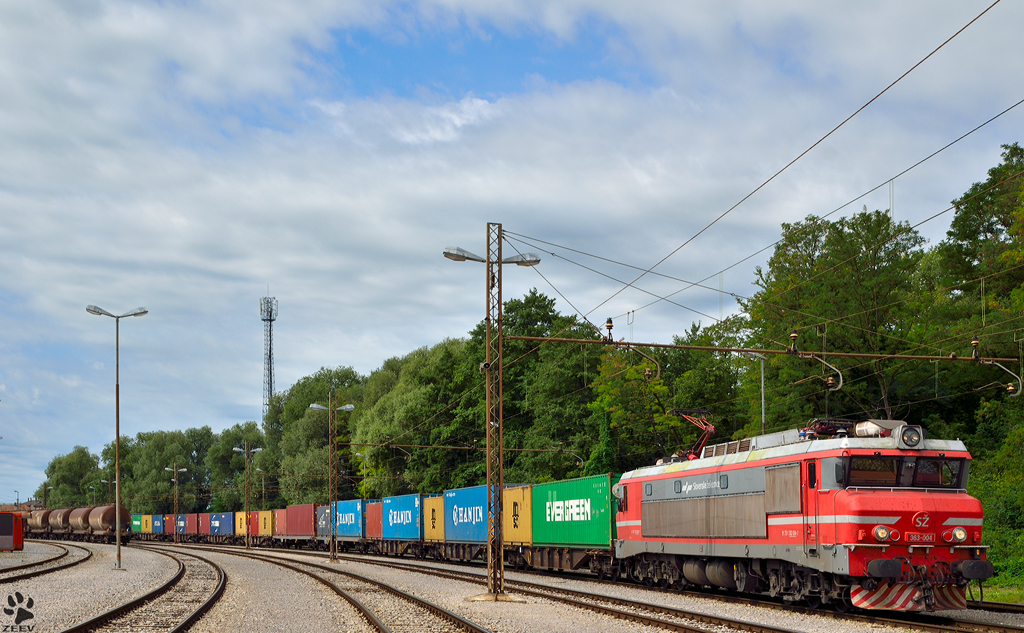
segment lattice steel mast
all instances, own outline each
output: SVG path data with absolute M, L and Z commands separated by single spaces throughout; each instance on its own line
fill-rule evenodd
M 270 400 L 274 390 L 273 343 L 272 324 L 278 316 L 278 301 L 273 297 L 262 297 L 260 301 L 260 316 L 264 324 L 265 335 L 264 358 L 265 364 L 263 398 L 263 420 L 268 416 Z

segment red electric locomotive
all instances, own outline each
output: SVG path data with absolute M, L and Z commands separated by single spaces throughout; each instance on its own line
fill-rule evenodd
M 625 573 L 638 581 L 711 586 L 764 593 L 810 604 L 833 603 L 839 609 L 939 610 L 965 608 L 965 587 L 970 580 L 991 578 L 994 570 L 981 543 L 983 511 L 980 502 L 966 493 L 970 456 L 962 441 L 925 439 L 923 428 L 889 420 L 850 421 L 817 419 L 807 429 L 788 431 L 706 447 L 701 453 L 624 474 L 614 491 L 618 500 L 616 555 Z

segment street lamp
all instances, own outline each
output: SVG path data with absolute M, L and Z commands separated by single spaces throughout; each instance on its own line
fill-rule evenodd
M 361 481 L 362 502 L 361 507 L 363 508 L 363 512 L 365 512 L 366 504 L 366 463 L 367 459 L 365 455 L 361 453 L 356 452 L 354 455 L 362 458 L 362 483 Z
M 16 490 L 15 489 L 16 495 L 16 505 L 20 505 L 20 492 Z
M 109 504 L 110 503 L 111 491 L 111 486 L 112 482 L 108 480 L 102 479 L 101 478 L 101 483 L 107 483 L 108 485 L 108 499 L 107 503 Z
M 503 488 L 503 333 L 502 268 L 505 263 L 521 266 L 534 266 L 540 262 L 540 256 L 530 253 L 522 254 L 507 258 L 502 257 L 503 232 L 501 223 L 487 223 L 487 259 L 458 247 L 446 247 L 442 255 L 453 261 L 470 261 L 486 263 L 486 358 L 480 369 L 486 378 L 486 439 L 487 461 L 488 593 L 480 597 L 493 600 L 508 599 L 504 592 L 503 550 L 501 512 L 501 496 Z
M 88 305 L 85 310 L 92 315 L 107 316 L 115 319 L 115 355 L 116 361 L 115 384 L 115 513 L 116 535 L 116 556 L 115 569 L 122 569 L 121 560 L 121 504 L 119 447 L 120 443 L 119 418 L 119 322 L 121 318 L 132 317 L 140 317 L 149 313 L 142 306 L 119 316 L 113 314 L 93 305 Z
M 251 548 L 250 537 L 250 527 L 249 504 L 250 489 L 249 468 L 252 457 L 255 453 L 262 452 L 263 448 L 249 448 L 249 441 L 244 441 L 244 449 L 235 447 L 231 450 L 243 454 L 245 460 L 244 491 L 245 489 L 244 512 L 245 516 L 244 518 L 246 541 L 246 549 Z
M 261 510 L 265 510 L 265 477 L 266 473 L 261 469 L 257 467 L 255 470 L 261 474 L 262 484 L 262 501 Z
M 45 484 L 44 483 L 43 491 L 44 493 L 43 508 L 46 509 L 48 508 L 47 501 L 47 491 L 53 489 L 53 486 L 45 486 Z
M 337 562 L 336 536 L 335 532 L 336 520 L 336 514 L 333 502 L 337 489 L 337 462 L 337 447 L 336 443 L 337 427 L 337 412 L 350 412 L 356 407 L 352 404 L 347 404 L 337 408 L 333 408 L 333 394 L 329 392 L 328 407 L 314 403 L 309 405 L 310 409 L 328 412 L 329 439 L 328 444 L 328 506 L 331 519 L 330 546 L 330 562 Z
M 169 468 L 165 467 L 164 470 L 173 473 L 174 493 L 174 526 L 173 539 L 175 544 L 179 543 L 179 537 L 177 528 L 177 524 L 179 511 L 179 498 L 178 473 L 188 471 L 184 468 L 178 469 L 175 462 L 173 468 Z
M 765 399 L 764 376 L 764 364 L 767 359 L 764 355 L 756 352 L 741 352 L 744 356 L 750 359 L 756 359 L 760 360 L 761 397 L 762 436 L 765 434 Z

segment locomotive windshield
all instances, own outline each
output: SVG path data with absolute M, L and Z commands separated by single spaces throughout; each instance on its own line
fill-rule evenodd
M 961 485 L 961 475 L 964 468 L 964 460 L 922 457 L 852 456 L 847 461 L 845 485 L 851 487 L 881 487 L 890 488 L 903 487 L 959 489 L 966 486 Z

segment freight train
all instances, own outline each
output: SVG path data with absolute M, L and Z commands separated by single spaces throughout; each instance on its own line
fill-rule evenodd
M 712 587 L 772 595 L 817 606 L 827 602 L 842 611 L 850 608 L 919 611 L 966 608 L 965 585 L 994 575 L 982 541 L 982 507 L 966 490 L 970 456 L 962 442 L 926 439 L 923 428 L 889 420 L 816 420 L 806 428 L 718 444 L 620 475 L 604 475 L 524 486 L 507 486 L 501 497 L 506 566 L 579 571 L 668 587 Z M 333 504 L 335 538 L 343 550 L 470 561 L 486 557 L 486 487 L 451 490 L 435 496 L 414 494 L 369 501 L 340 501 Z M 184 541 L 240 543 L 248 536 L 259 546 L 327 548 L 332 522 L 329 506 L 304 505 L 262 512 L 183 515 L 132 515 L 133 537 L 145 540 L 169 540 L 174 531 Z

